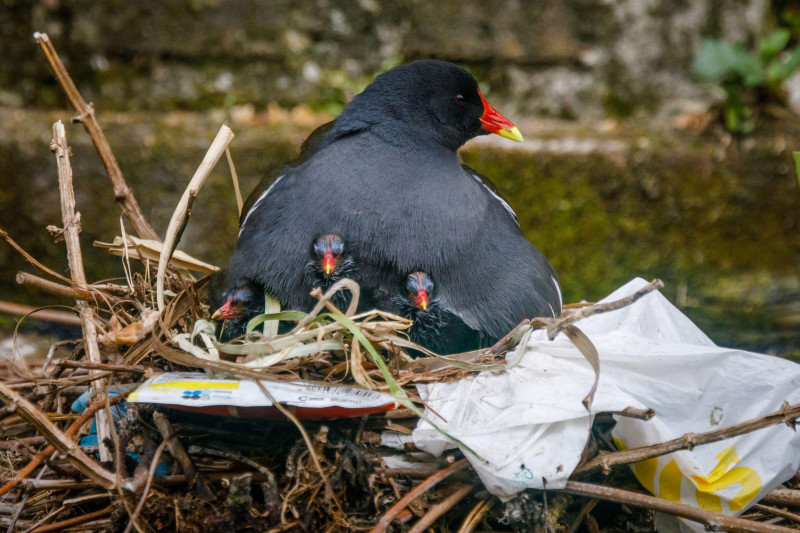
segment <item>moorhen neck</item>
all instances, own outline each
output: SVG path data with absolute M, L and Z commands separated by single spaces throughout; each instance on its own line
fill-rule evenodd
M 306 278 L 307 245 L 323 234 L 338 234 L 346 240 L 348 252 L 357 266 L 361 289 L 374 294 L 379 301 L 388 301 L 396 293 L 397 282 L 410 272 L 423 271 L 436 281 L 436 294 L 442 308 L 461 320 L 470 328 L 492 338 L 500 338 L 525 318 L 557 315 L 562 307 L 557 277 L 546 258 L 525 239 L 508 204 L 493 191 L 477 172 L 460 164 L 455 150 L 474 136 L 495 133 L 520 141 L 521 136 L 515 126 L 488 104 L 470 73 L 448 62 L 424 60 L 397 67 L 381 75 L 346 107 L 333 123 L 312 135 L 300 160 L 287 166 L 284 173 L 252 194 L 228 272 L 229 287 L 246 279 L 262 285 L 285 307 L 308 311 L 314 304 Z

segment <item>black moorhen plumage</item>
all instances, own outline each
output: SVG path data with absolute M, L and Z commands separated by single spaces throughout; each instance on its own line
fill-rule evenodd
M 301 158 L 251 196 L 228 272 L 229 286 L 247 279 L 261 284 L 285 306 L 306 311 L 313 306 L 304 270 L 308 249 L 298 243 L 309 243 L 320 234 L 335 233 L 352 246 L 352 256 L 359 268 L 359 283 L 383 302 L 395 294 L 397 281 L 413 271 L 423 271 L 436 280 L 439 305 L 473 329 L 493 338 L 499 338 L 526 317 L 558 315 L 562 306 L 557 276 L 545 257 L 525 239 L 510 207 L 485 183 L 479 173 L 460 164 L 455 151 L 473 136 L 494 133 L 521 141 L 520 131 L 485 101 L 474 78 L 459 66 L 440 61 L 424 60 L 397 67 L 381 75 L 346 107 L 342 114 L 311 137 Z
M 389 310 L 414 322 L 407 332 L 410 340 L 428 349 L 440 354 L 449 354 L 467 351 L 493 344 L 494 340 L 467 326 L 457 317 L 443 308 L 438 298 L 434 293 L 435 285 L 432 279 L 424 272 L 415 272 L 408 275 L 398 293 L 390 300 Z M 410 350 L 411 355 L 418 355 L 417 350 Z

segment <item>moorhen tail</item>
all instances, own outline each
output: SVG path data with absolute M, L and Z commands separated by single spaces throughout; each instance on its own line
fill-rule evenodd
M 455 151 L 474 136 L 493 133 L 521 141 L 518 129 L 485 101 L 474 78 L 462 68 L 448 62 L 424 60 L 397 67 L 377 77 L 362 93 L 358 94 L 333 123 L 312 135 L 301 158 L 284 168 L 285 172 L 258 191 L 243 219 L 238 242 L 227 271 L 229 287 L 248 279 L 264 287 L 286 307 L 308 311 L 314 304 L 305 273 L 309 243 L 324 234 L 337 234 L 347 243 L 350 256 L 358 267 L 359 283 L 379 301 L 389 301 L 408 272 L 423 271 L 436 281 L 439 304 L 471 329 L 491 338 L 501 337 L 526 317 L 558 315 L 561 309 L 561 295 L 556 275 L 546 258 L 524 238 L 512 210 L 477 172 L 461 165 Z

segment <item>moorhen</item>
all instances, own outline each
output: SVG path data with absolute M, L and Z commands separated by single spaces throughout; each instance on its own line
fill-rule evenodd
M 318 129 L 306 142 L 300 158 L 285 167 L 279 176 L 271 176 L 252 194 L 243 217 L 237 245 L 226 274 L 229 287 L 249 280 L 263 286 L 286 307 L 308 311 L 314 304 L 304 267 L 308 244 L 322 234 L 334 233 L 346 241 L 359 272 L 359 283 L 379 301 L 389 301 L 408 272 L 423 271 L 436 280 L 438 304 L 470 328 L 490 338 L 500 338 L 523 319 L 538 316 L 557 316 L 561 310 L 561 294 L 556 275 L 546 258 L 525 239 L 511 209 L 474 170 L 460 164 L 456 151 L 470 138 L 491 133 L 521 141 L 519 130 L 485 101 L 474 78 L 467 71 L 451 63 L 425 59 L 395 68 L 379 76 L 345 108 L 335 121 Z

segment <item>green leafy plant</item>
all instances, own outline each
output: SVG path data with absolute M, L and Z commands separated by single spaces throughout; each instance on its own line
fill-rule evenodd
M 783 102 L 783 87 L 785 82 L 800 66 L 800 45 L 789 46 L 791 34 L 787 28 L 781 28 L 757 41 L 756 50 L 749 50 L 741 43 L 736 43 L 715 39 L 707 39 L 703 41 L 693 61 L 692 72 L 701 79 L 718 82 L 725 92 L 724 119 L 726 128 L 733 133 L 748 134 L 755 128 L 759 107 L 768 102 Z

